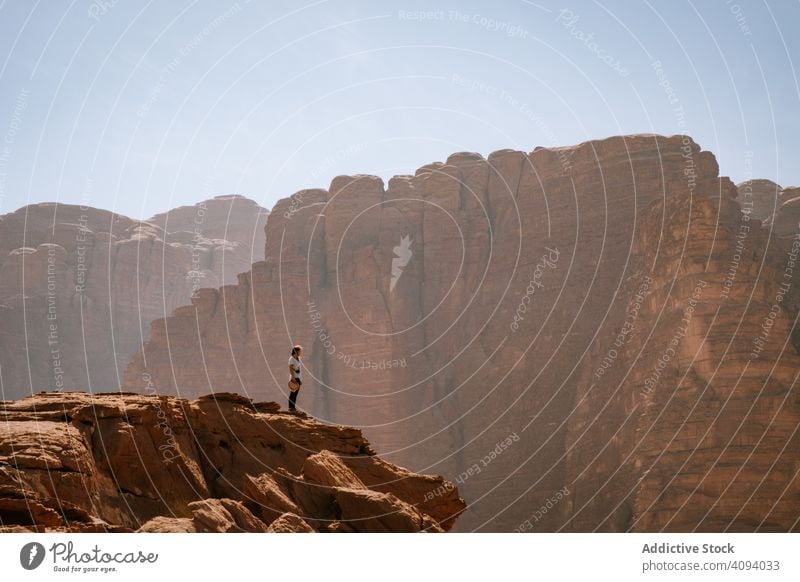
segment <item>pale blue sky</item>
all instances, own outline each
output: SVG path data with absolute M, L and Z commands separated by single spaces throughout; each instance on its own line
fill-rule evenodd
M 81 202 L 140 218 L 217 194 L 241 193 L 267 206 L 303 187 L 327 186 L 335 174 L 372 173 L 387 178 L 464 149 L 487 154 L 496 149 L 564 145 L 624 133 L 688 133 L 717 155 L 722 172 L 739 182 L 751 176 L 773 179 L 784 185 L 799 185 L 800 92 L 794 64 L 800 54 L 800 1 L 751 1 L 543 2 L 369 1 L 219 2 L 49 1 L 7 0 L 0 3 L 0 214 L 39 201 Z

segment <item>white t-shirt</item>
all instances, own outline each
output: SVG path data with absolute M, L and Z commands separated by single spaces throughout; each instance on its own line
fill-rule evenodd
M 289 359 L 288 363 L 290 366 L 294 365 L 294 378 L 300 380 L 301 378 L 301 364 L 299 360 L 292 355 Z

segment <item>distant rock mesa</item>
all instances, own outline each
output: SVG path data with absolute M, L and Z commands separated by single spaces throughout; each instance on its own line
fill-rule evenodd
M 382 457 L 419 471 L 439 473 L 456 482 L 470 504 L 456 526 L 465 531 L 796 531 L 800 522 L 800 403 L 795 382 L 800 369 L 797 264 L 800 198 L 795 191 L 757 183 L 757 205 L 720 172 L 715 158 L 687 136 L 635 135 L 586 142 L 572 147 L 497 151 L 488 156 L 462 152 L 384 184 L 379 177 L 359 175 L 334 177 L 328 189 L 303 190 L 277 203 L 267 220 L 265 256 L 233 284 L 202 291 L 170 316 L 153 322 L 150 339 L 125 369 L 125 389 L 193 397 L 212 391 L 238 392 L 260 400 L 285 401 L 288 348 L 296 342 L 306 345 L 306 377 L 300 398 L 303 408 L 327 422 L 362 427 Z
M 249 269 L 252 262 L 263 257 L 264 231 L 267 211 L 248 198 L 234 195 L 217 197 L 191 206 L 178 208 L 142 221 L 86 206 L 50 203 L 27 206 L 0 218 L 0 398 L 14 399 L 43 390 L 117 391 L 127 362 L 149 336 L 151 321 L 190 301 L 192 294 L 203 287 L 215 287 L 235 281 L 238 273 Z

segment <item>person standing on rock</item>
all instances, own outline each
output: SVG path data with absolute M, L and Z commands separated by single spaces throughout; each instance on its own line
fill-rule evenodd
M 301 364 L 302 346 L 296 344 L 292 349 L 288 364 L 290 375 L 289 387 L 290 391 L 289 400 L 289 411 L 296 411 L 296 402 L 300 387 L 302 384 L 301 373 Z

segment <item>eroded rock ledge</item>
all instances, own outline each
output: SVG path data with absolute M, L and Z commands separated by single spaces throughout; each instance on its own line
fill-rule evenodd
M 275 402 L 257 403 L 240 395 L 219 393 L 190 401 L 174 397 L 127 394 L 75 393 L 40 393 L 22 400 L 0 402 L 0 531 L 97 531 L 276 532 L 437 532 L 449 530 L 466 505 L 454 486 L 440 477 L 416 474 L 377 458 L 359 429 L 322 423 L 282 411 Z

